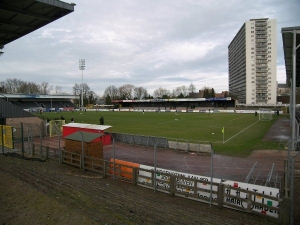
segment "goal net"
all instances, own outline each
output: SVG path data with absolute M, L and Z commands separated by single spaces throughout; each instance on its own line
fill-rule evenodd
M 261 108 L 259 110 L 259 120 L 265 121 L 269 121 L 273 119 L 273 113 L 271 109 Z

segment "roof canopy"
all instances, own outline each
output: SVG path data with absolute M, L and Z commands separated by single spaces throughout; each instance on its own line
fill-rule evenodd
M 99 130 L 100 131 L 105 130 L 112 127 L 113 126 L 105 125 L 98 125 L 94 124 L 78 123 L 69 123 L 64 125 L 63 126 L 63 127 L 67 127 L 82 128 L 95 130 Z
M 74 11 L 75 4 L 71 2 L 71 4 L 56 0 L 28 0 L 24 1 L 1 0 L 0 3 L 0 49 L 2 49 L 6 43 L 7 44 L 52 22 Z
M 76 131 L 78 132 L 75 132 L 65 137 L 65 139 L 79 141 L 87 142 L 88 143 L 100 137 L 104 136 L 104 134 L 102 133 L 95 133 L 80 131 Z
M 296 73 L 296 87 L 300 87 L 300 26 L 296 27 L 292 27 L 282 28 L 281 32 L 282 32 L 283 47 L 284 53 L 285 62 L 286 70 L 286 84 L 291 87 L 291 79 L 293 75 L 293 49 L 295 46 L 296 50 L 296 63 L 295 67 Z

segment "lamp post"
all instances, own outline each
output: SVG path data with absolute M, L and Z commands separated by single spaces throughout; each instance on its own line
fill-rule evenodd
M 82 75 L 81 90 L 81 108 L 83 108 L 83 74 L 83 70 L 85 70 L 85 59 L 79 59 L 79 70 L 80 70 L 82 71 Z

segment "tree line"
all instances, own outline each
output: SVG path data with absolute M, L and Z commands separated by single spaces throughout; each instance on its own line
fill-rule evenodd
M 197 91 L 196 86 L 192 83 L 188 86 L 183 85 L 175 88 L 171 91 L 165 88 L 160 87 L 153 91 L 153 95 L 150 95 L 147 90 L 147 89 L 141 86 L 135 86 L 131 84 L 125 84 L 118 87 L 114 85 L 110 85 L 106 88 L 102 97 L 106 104 L 111 104 L 112 100 L 141 99 L 152 99 L 156 98 L 160 99 L 177 98 L 199 98 L 199 92 L 202 92 L 200 97 L 206 98 L 215 97 L 215 92 L 213 88 L 205 87 Z M 69 93 L 63 92 L 61 86 L 52 86 L 47 82 L 43 82 L 39 84 L 32 82 L 28 82 L 18 79 L 13 78 L 13 79 L 8 78 L 4 81 L 0 82 L 0 93 L 4 93 L 13 94 L 17 93 L 22 94 L 36 94 L 47 95 L 51 94 L 64 95 L 69 95 Z M 102 98 L 96 94 L 86 83 L 80 84 L 75 83 L 72 89 L 73 91 L 72 95 L 79 95 L 79 99 L 74 100 L 75 105 L 81 103 L 81 96 L 83 96 L 83 101 L 84 105 L 91 104 L 95 104 Z M 224 95 L 228 96 L 227 91 Z

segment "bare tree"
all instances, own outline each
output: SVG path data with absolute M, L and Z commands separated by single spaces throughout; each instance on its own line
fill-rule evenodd
M 16 93 L 23 93 L 21 92 L 20 91 L 20 87 L 23 83 L 24 85 L 24 81 L 23 81 L 19 79 L 14 78 L 12 79 L 8 78 L 4 83 L 4 87 L 7 93 L 11 93 L 9 94 Z
M 5 81 L 0 82 L 1 91 L 0 92 L 4 92 L 14 94 L 12 93 L 31 94 L 50 94 L 53 89 L 53 87 L 47 82 L 43 82 L 39 84 L 32 82 L 26 82 L 16 78 L 10 79 L 10 78 Z M 56 94 L 61 93 L 62 88 L 60 86 L 56 86 L 55 88 L 55 92 Z
M 75 83 L 73 87 L 73 94 L 75 95 L 79 95 L 80 100 L 81 98 L 81 93 L 83 96 L 83 101 L 84 105 L 88 103 L 88 98 L 87 100 L 90 90 L 90 88 L 86 83 L 80 84 Z M 75 99 L 75 103 L 80 103 L 76 100 Z
M 176 87 L 176 88 L 172 90 L 172 97 L 177 98 L 182 92 L 182 87 Z
M 165 98 L 165 97 L 169 98 L 171 94 L 170 91 L 161 87 L 160 87 L 154 91 L 153 96 L 155 98 Z
M 112 100 L 120 98 L 118 96 L 119 91 L 117 87 L 113 85 L 111 85 L 107 87 L 104 92 L 103 97 L 105 98 L 109 97 L 111 101 Z
M 2 80 L 2 82 L 0 82 L 0 93 L 7 93 L 5 86 L 5 84 Z
M 183 85 L 184 86 L 181 86 L 183 96 L 185 97 L 188 96 L 188 88 L 187 87 Z
M 119 87 L 119 94 L 121 99 L 133 99 L 133 95 L 134 85 L 128 84 L 126 84 Z
M 53 88 L 48 82 L 42 82 L 40 86 L 40 94 L 41 94 L 45 95 L 50 94 L 50 93 Z
M 148 93 L 146 89 L 142 87 L 135 87 L 134 90 L 134 98 L 137 99 L 145 99 L 147 97 Z
M 57 85 L 54 87 L 54 94 L 61 94 L 62 92 L 62 87 Z
M 97 101 L 99 97 L 94 91 L 88 91 L 86 94 L 86 98 L 87 104 L 96 104 Z
M 193 94 L 190 96 L 193 96 L 194 91 L 195 93 L 196 88 L 194 84 L 192 82 L 189 86 L 188 91 Z
M 73 89 L 73 94 L 76 95 L 80 94 L 81 92 L 81 85 L 80 85 L 76 83 L 75 83 L 72 89 Z

